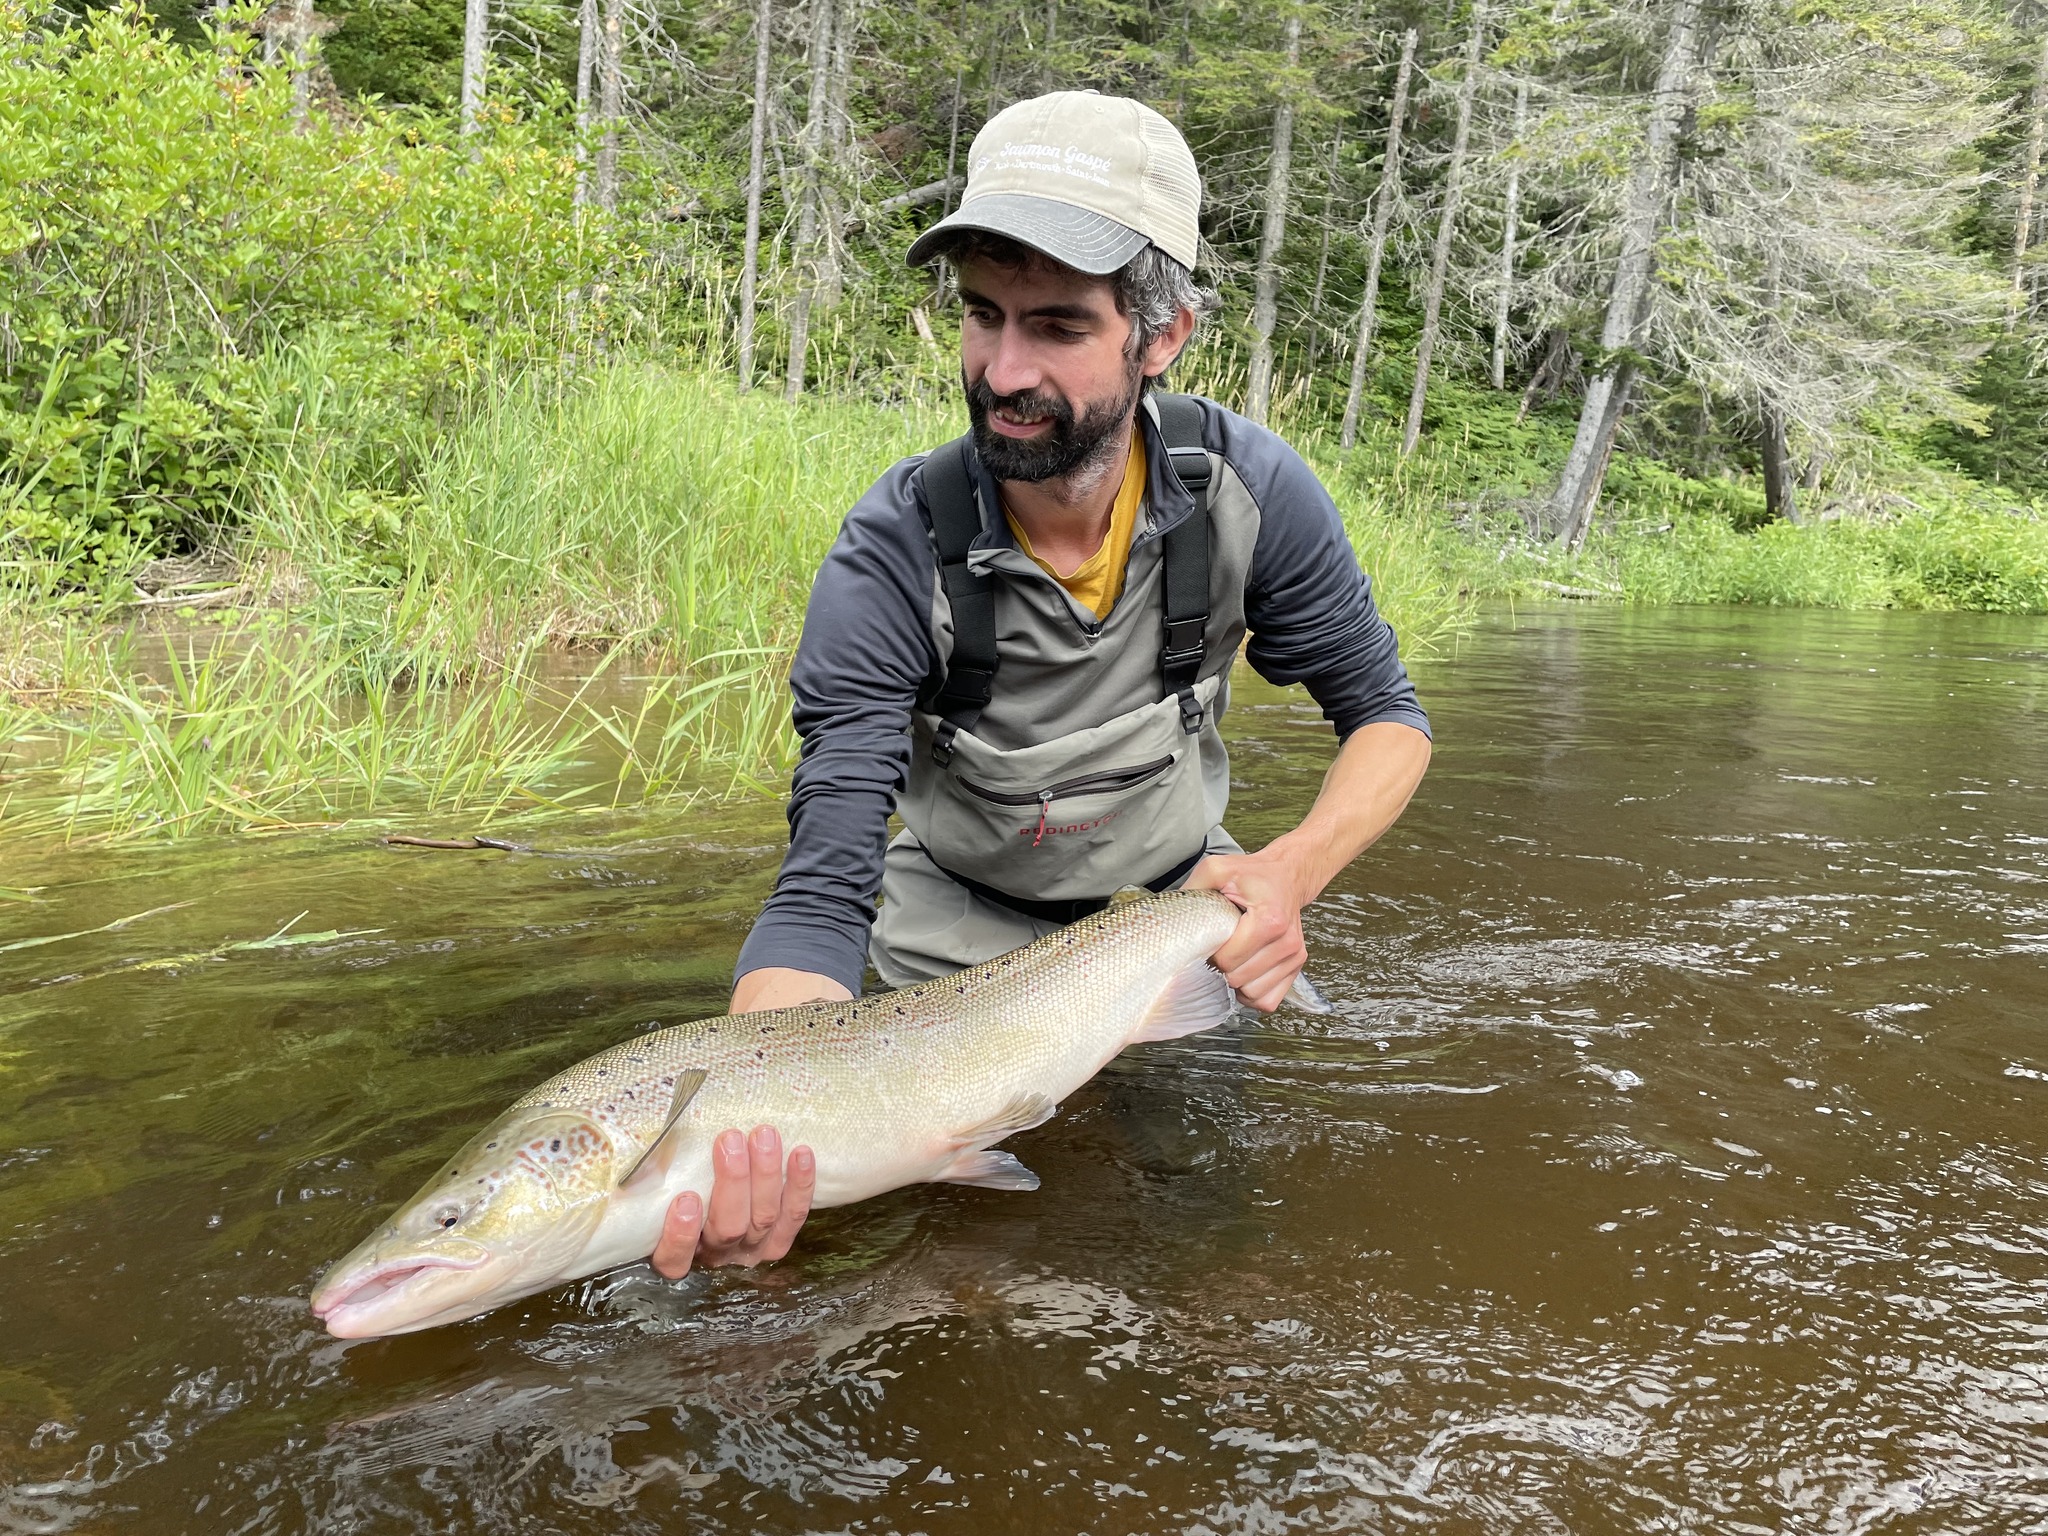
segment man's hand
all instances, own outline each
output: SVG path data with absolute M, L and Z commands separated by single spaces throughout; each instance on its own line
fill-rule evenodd
M 651 1261 L 658 1273 L 671 1280 L 683 1278 L 698 1260 L 707 1266 L 750 1265 L 776 1261 L 787 1254 L 809 1210 L 815 1184 L 815 1159 L 807 1147 L 796 1147 L 784 1166 L 779 1135 L 772 1127 L 758 1126 L 749 1137 L 734 1128 L 721 1133 L 714 1146 L 714 1179 L 708 1212 L 696 1192 L 684 1192 L 672 1202 Z
M 1302 874 L 1277 843 L 1255 854 L 1211 855 L 1198 864 L 1185 883 L 1187 888 L 1219 890 L 1243 910 L 1236 929 L 1211 960 L 1246 1004 L 1265 1013 L 1277 1009 L 1307 958 L 1300 911 L 1316 892 L 1303 889 Z
M 1361 727 L 1348 738 L 1333 761 L 1314 805 L 1301 824 L 1254 854 L 1210 856 L 1197 865 L 1185 883 L 1190 888 L 1220 890 L 1244 909 L 1236 929 L 1212 960 L 1247 1005 L 1269 1013 L 1283 1001 L 1306 956 L 1300 913 L 1342 868 L 1378 838 L 1404 809 L 1429 761 L 1431 743 L 1422 731 L 1398 722 L 1380 722 Z
M 815 1184 L 815 1159 L 807 1146 L 792 1149 L 785 1169 L 779 1135 L 773 1127 L 757 1126 L 749 1137 L 734 1128 L 721 1133 L 714 1146 L 714 1180 L 708 1208 L 695 1192 L 681 1193 L 671 1204 L 651 1261 L 657 1272 L 672 1280 L 683 1278 L 698 1261 L 709 1267 L 775 1262 L 786 1255 L 808 1213 Z M 793 1007 L 812 1002 L 849 1000 L 852 995 L 842 983 L 821 974 L 769 966 L 751 971 L 737 981 L 728 1011 L 734 1014 Z

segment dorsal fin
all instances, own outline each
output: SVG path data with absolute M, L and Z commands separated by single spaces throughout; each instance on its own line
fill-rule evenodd
M 615 1187 L 623 1189 L 645 1175 L 654 1176 L 665 1173 L 673 1157 L 677 1123 L 681 1114 L 701 1088 L 708 1075 L 703 1069 L 693 1069 L 677 1074 L 669 1109 L 661 1128 L 642 1153 L 619 1178 Z
M 1155 893 L 1141 886 L 1127 885 L 1114 892 L 1108 901 L 1112 907 L 1149 898 Z

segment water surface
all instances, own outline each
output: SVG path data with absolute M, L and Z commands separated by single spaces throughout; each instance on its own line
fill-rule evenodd
M 42 889 L 0 906 L 0 947 L 181 904 L 103 933 L 0 951 L 0 1531 L 1123 1532 L 2011 1532 L 2048 1527 L 2048 687 L 2048 624 L 1990 617 L 1546 610 L 1496 618 L 1453 659 L 1417 668 L 1441 746 L 1417 805 L 1311 912 L 1311 950 L 1335 1017 L 1277 1016 L 1129 1055 L 1012 1148 L 1044 1178 L 1035 1196 L 927 1186 L 817 1218 L 788 1263 L 667 1284 L 628 1269 L 432 1334 L 340 1345 L 310 1325 L 310 1281 L 477 1126 L 534 1080 L 634 1030 L 713 1011 L 779 852 L 779 808 L 764 804 L 556 824 L 531 854 L 406 852 L 352 834 L 92 852 L 0 851 L 0 887 Z M 1329 741 L 1311 706 L 1247 680 L 1238 691 L 1236 832 L 1249 843 L 1288 827 L 1312 796 Z

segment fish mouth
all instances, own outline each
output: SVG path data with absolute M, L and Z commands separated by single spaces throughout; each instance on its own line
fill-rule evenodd
M 352 1275 L 323 1280 L 311 1299 L 311 1313 L 337 1337 L 352 1337 L 363 1331 L 358 1325 L 367 1322 L 369 1313 L 420 1275 L 435 1271 L 467 1272 L 482 1268 L 490 1255 L 480 1251 L 476 1256 L 414 1255 L 385 1261 Z M 405 1331 L 404 1326 L 366 1331 Z

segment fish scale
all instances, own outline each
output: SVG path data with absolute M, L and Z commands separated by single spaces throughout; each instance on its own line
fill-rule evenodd
M 1238 909 L 1216 892 L 1185 891 L 1126 899 L 1020 949 L 952 976 L 874 997 L 682 1023 L 622 1042 L 547 1079 L 471 1140 L 415 1198 L 322 1279 L 314 1306 L 339 1336 L 403 1331 L 458 1319 L 556 1283 L 643 1258 L 654 1248 L 669 1202 L 686 1190 L 710 1197 L 714 1137 L 729 1127 L 776 1126 L 786 1146 L 809 1145 L 816 1159 L 815 1206 L 846 1204 L 916 1181 L 952 1181 L 1012 1190 L 1036 1188 L 1036 1178 L 993 1143 L 1042 1121 L 1127 1044 L 1209 1028 L 1229 1015 L 1230 991 L 1206 960 L 1236 927 Z M 526 1138 L 543 1125 L 551 1148 L 536 1155 Z

